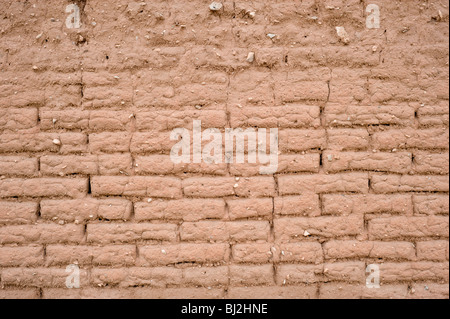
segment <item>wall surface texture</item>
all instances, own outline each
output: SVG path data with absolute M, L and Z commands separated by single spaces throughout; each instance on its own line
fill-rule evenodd
M 138 2 L 127 0 L 0 0 L 0 298 L 449 298 L 449 150 L 449 10 L 448 1 L 321 0 L 224 1 L 221 10 L 212 11 L 208 0 L 157 0 Z M 192 133 L 194 120 L 201 120 L 203 130 L 216 127 L 221 134 L 228 128 L 279 128 L 278 171 L 274 174 L 260 174 L 258 163 L 173 163 L 169 154 L 176 141 L 169 139 L 173 129 L 183 128 Z M 379 270 L 380 288 L 366 287 L 367 267 Z M 380 28 L 374 26 L 366 9 L 374 4 L 380 7 Z M 79 270 L 80 288 L 75 287 Z

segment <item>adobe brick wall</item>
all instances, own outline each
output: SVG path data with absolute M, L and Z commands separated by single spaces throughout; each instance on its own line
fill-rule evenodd
M 449 90 L 448 49 L 449 1 L 314 0 L 300 1 L 223 1 L 223 10 L 210 12 L 210 0 L 133 2 L 129 0 L 0 0 L 0 298 L 449 298 L 449 261 Z M 202 120 L 203 128 L 279 128 L 280 142 L 279 171 L 273 175 L 259 175 L 258 166 L 247 164 L 173 164 L 169 159 L 171 129 L 182 127 L 192 129 L 192 120 Z M 67 29 L 65 7 L 74 2 L 81 7 L 81 29 Z M 366 5 L 377 4 L 381 7 L 381 29 L 366 29 Z M 366 289 L 366 267 L 372 263 L 380 266 L 381 289 Z M 67 265 L 80 265 L 81 289 L 66 289 Z M 341 26 L 348 32 L 349 44 L 339 38 L 335 28 Z M 248 53 L 255 52 L 255 61 L 247 62 Z

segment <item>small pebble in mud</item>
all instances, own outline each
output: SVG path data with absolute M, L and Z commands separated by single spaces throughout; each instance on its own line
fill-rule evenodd
M 214 2 L 210 4 L 210 10 L 213 11 L 217 11 L 221 10 L 223 6 L 222 3 L 218 2 Z
M 350 42 L 350 38 L 347 32 L 344 27 L 336 27 L 337 34 L 338 36 L 344 44 L 349 44 Z
M 57 145 L 61 145 L 61 141 L 58 139 L 54 139 L 53 142 L 53 144 Z

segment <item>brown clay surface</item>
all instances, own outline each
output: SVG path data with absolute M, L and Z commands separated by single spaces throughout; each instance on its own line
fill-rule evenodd
M 313 0 L 297 1 L 223 1 L 223 10 L 211 13 L 208 1 L 51 0 L 0 0 L 0 298 L 448 298 L 449 294 L 449 185 L 448 1 Z M 276 175 L 259 175 L 258 167 L 246 164 L 173 164 L 169 158 L 171 129 L 182 127 L 191 128 L 195 119 L 201 119 L 204 128 L 280 128 L 280 166 Z M 82 11 L 80 29 L 66 29 L 66 5 L 77 2 Z M 365 7 L 373 2 L 381 7 L 381 29 L 367 29 Z M 366 289 L 366 265 L 379 264 L 382 288 Z M 66 289 L 67 265 L 78 264 L 81 270 L 81 289 Z M 339 39 L 335 27 L 344 27 L 347 35 Z

